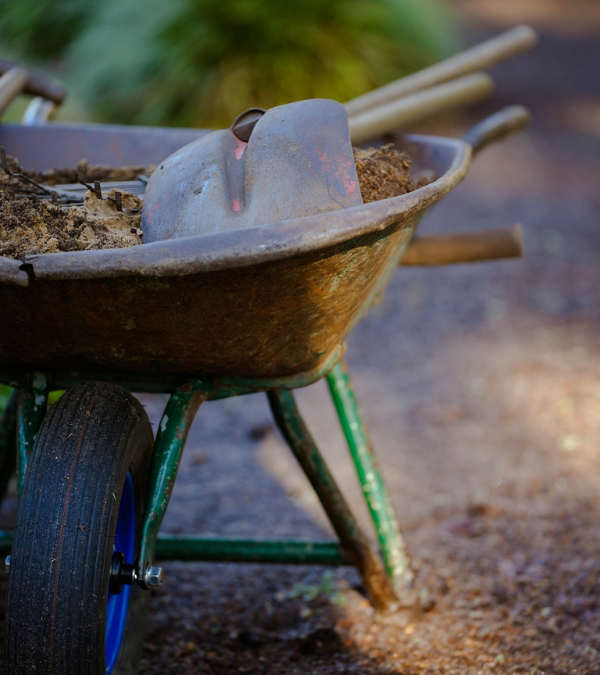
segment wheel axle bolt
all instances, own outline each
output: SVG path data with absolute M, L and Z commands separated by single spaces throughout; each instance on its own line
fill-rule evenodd
M 11 555 L 7 555 L 5 559 L 5 561 L 4 565 L 6 574 L 8 574 L 10 570 L 11 560 Z
M 149 567 L 145 574 L 145 584 L 149 587 L 158 587 L 162 585 L 164 581 L 164 570 L 160 567 L 153 567 Z

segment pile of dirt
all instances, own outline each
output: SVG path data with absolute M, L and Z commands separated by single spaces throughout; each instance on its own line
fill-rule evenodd
M 24 171 L 15 157 L 7 156 L 8 172 L 0 167 L 0 256 L 23 260 L 29 255 L 86 250 L 131 247 L 142 243 L 140 226 L 142 198 L 120 189 L 120 206 L 118 210 L 115 189 L 105 191 L 100 200 L 91 192 L 85 193 L 82 204 L 62 205 L 50 201 L 45 190 L 13 174 L 21 174 L 44 186 L 50 186 L 78 183 L 79 173 L 77 167 L 52 169 L 42 172 Z M 118 182 L 134 180 L 139 176 L 151 172 L 154 167 L 127 167 L 113 168 L 89 165 L 85 159 L 77 164 L 82 167 L 86 182 Z
M 428 183 L 426 179 L 415 182 L 410 176 L 411 158 L 405 153 L 396 150 L 392 143 L 378 148 L 371 148 L 365 149 L 357 148 L 353 149 L 360 189 L 364 204 L 406 194 Z
M 0 256 L 23 260 L 27 255 L 96 249 L 119 248 L 134 246 L 142 243 L 140 225 L 142 200 L 134 195 L 122 192 L 122 211 L 116 211 L 115 190 L 110 190 L 101 201 L 91 191 L 86 194 L 83 205 L 65 208 L 34 196 L 28 197 L 19 196 L 11 192 L 0 192 Z

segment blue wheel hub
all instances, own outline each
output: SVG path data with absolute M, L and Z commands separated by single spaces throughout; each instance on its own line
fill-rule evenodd
M 131 586 L 125 585 L 116 593 L 109 591 L 107 606 L 106 635 L 105 646 L 107 675 L 112 673 L 118 657 L 124 634 L 131 592 Z M 125 563 L 134 564 L 135 544 L 135 506 L 133 481 L 130 473 L 128 473 L 126 479 L 119 508 L 113 551 L 113 556 L 117 551 L 124 556 Z

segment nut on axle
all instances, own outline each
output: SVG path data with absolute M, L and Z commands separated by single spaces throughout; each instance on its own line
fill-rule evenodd
M 163 585 L 164 579 L 164 570 L 160 567 L 151 566 L 144 572 L 144 585 L 147 587 L 159 587 Z
M 142 575 L 138 575 L 135 569 L 135 565 L 126 563 L 124 554 L 115 551 L 112 558 L 109 580 L 109 590 L 112 594 L 116 594 L 120 593 L 124 585 L 132 585 L 137 582 L 142 588 L 147 589 L 161 586 L 164 581 L 164 571 L 161 567 L 149 566 Z

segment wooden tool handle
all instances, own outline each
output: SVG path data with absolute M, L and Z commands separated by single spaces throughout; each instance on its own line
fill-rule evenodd
M 27 70 L 27 81 L 23 90 L 26 93 L 33 96 L 41 96 L 58 104 L 62 103 L 67 93 L 66 87 L 60 83 L 54 81 L 44 75 Z M 20 66 L 10 61 L 0 60 L 0 75 Z
M 0 77 L 0 116 L 14 99 L 23 92 L 27 82 L 28 77 L 28 73 L 25 69 L 18 67 L 14 67 Z
M 398 128 L 420 121 L 434 114 L 483 99 L 489 96 L 493 90 L 493 81 L 487 74 L 477 73 L 431 88 L 367 111 L 349 118 L 349 129 L 352 142 L 357 145 L 370 141 Z
M 356 115 L 394 100 L 467 74 L 486 69 L 520 54 L 534 46 L 538 40 L 534 30 L 528 26 L 520 25 L 478 45 L 422 70 L 388 84 L 349 101 L 345 104 L 349 117 Z
M 485 261 L 505 258 L 522 257 L 523 253 L 522 228 L 520 224 L 516 224 L 511 227 L 494 229 L 481 232 L 444 235 L 434 235 L 415 237 L 410 243 L 401 261 L 401 266 L 426 266 Z

